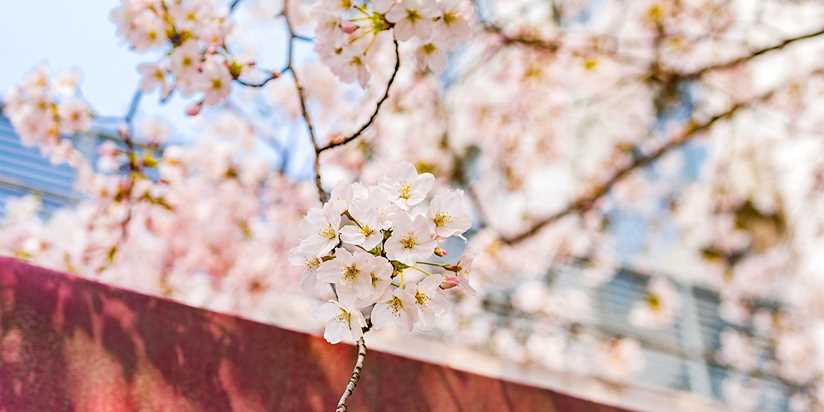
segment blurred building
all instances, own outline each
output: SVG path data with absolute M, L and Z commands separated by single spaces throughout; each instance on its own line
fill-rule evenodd
M 31 147 L 24 147 L 15 133 L 9 119 L 0 114 L 0 212 L 4 207 L 6 198 L 30 194 L 35 194 L 41 198 L 45 211 L 49 212 L 59 207 L 76 201 L 79 197 L 73 190 L 73 183 L 75 175 L 73 169 L 66 165 L 56 166 L 40 154 L 37 148 Z M 2 107 L 0 103 L 0 112 L 2 112 Z

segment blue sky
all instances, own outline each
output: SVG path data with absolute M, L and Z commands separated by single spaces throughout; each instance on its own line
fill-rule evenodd
M 27 0 L 9 4 L 0 15 L 0 35 L 9 40 L 0 43 L 0 97 L 22 80 L 26 73 L 39 64 L 46 63 L 52 73 L 75 68 L 82 73 L 81 88 L 83 95 L 97 113 L 115 116 L 124 114 L 140 79 L 135 67 L 142 62 L 155 60 L 156 56 L 134 53 L 116 35 L 116 28 L 109 18 L 110 11 L 120 4 L 120 0 Z M 262 19 L 258 21 L 244 21 L 242 28 L 255 31 L 255 38 L 266 39 L 255 46 L 261 67 L 279 67 L 283 65 L 285 47 L 282 29 L 276 19 Z M 175 137 L 186 140 L 186 133 L 198 120 L 184 116 L 185 107 L 192 101 L 175 95 L 165 106 L 160 107 L 157 93 L 143 97 L 138 117 L 160 115 L 172 123 L 178 133 Z M 304 48 L 299 48 L 297 53 L 304 54 Z
M 108 18 L 109 11 L 120 2 L 116 0 L 84 0 L 78 1 L 56 0 L 27 0 L 8 3 L 0 15 L 0 36 L 6 40 L 0 43 L 0 55 L 3 62 L 0 66 L 0 90 L 3 94 L 16 83 L 33 67 L 42 62 L 48 63 L 53 72 L 76 67 L 83 72 L 83 93 L 94 107 L 107 114 L 111 111 L 119 113 L 125 110 L 138 81 L 136 66 L 141 60 L 140 56 L 128 50 L 115 35 L 115 27 Z

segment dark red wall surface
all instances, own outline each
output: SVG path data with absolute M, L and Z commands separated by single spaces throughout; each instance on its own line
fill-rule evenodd
M 0 257 L 0 411 L 332 411 L 351 370 L 354 348 L 348 345 L 330 345 L 317 337 L 207 311 L 119 289 Z M 362 378 L 350 405 L 352 411 L 617 411 L 620 410 L 546 390 L 498 380 L 380 352 L 370 351 Z

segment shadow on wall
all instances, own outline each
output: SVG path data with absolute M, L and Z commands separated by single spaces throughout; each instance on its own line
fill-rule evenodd
M 318 338 L 126 291 L 0 257 L 0 411 L 332 411 L 351 371 L 354 349 L 348 345 L 329 345 Z M 365 371 L 350 405 L 353 411 L 525 411 L 615 411 L 619 410 L 549 391 L 506 382 L 383 353 L 371 351 L 367 357 Z

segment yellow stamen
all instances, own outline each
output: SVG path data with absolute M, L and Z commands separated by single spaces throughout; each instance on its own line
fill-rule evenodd
M 331 225 L 327 225 L 320 233 L 321 237 L 331 240 L 335 239 L 337 236 L 337 232 Z
M 407 249 L 411 249 L 415 247 L 417 242 L 414 236 L 410 234 L 400 240 L 400 243 L 403 248 Z
M 400 298 L 396 297 L 398 296 L 393 296 L 389 301 L 388 303 L 393 312 L 398 313 L 403 309 L 403 303 Z
M 365 224 L 361 226 L 361 231 L 364 236 L 367 237 L 371 236 L 374 232 L 374 230 L 369 226 Z
M 424 294 L 419 291 L 417 291 L 415 295 L 416 304 L 423 306 L 427 304 L 429 302 L 430 298 L 428 295 Z
M 357 278 L 360 272 L 359 268 L 355 265 L 354 264 L 349 266 L 348 266 L 344 269 L 343 274 L 344 279 L 349 280 L 353 280 Z
M 411 196 L 411 194 L 412 188 L 410 184 L 403 184 L 400 189 L 399 196 L 401 199 L 408 200 Z
M 439 228 L 450 222 L 453 218 L 448 214 L 444 212 L 437 212 L 434 217 L 433 220 L 435 226 Z

